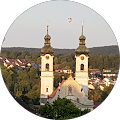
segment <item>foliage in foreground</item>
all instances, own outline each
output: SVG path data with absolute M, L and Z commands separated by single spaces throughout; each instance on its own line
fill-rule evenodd
M 39 108 L 36 109 L 36 113 L 37 112 L 42 116 L 46 118 L 53 119 L 57 119 L 61 120 L 66 119 L 70 119 L 74 118 L 79 117 L 91 111 L 88 109 L 84 109 L 86 110 L 82 111 L 75 106 L 71 101 L 65 98 L 61 99 L 62 98 L 59 98 L 52 103 L 54 104 L 50 104 L 48 101 L 44 106 L 41 106 L 39 110 Z

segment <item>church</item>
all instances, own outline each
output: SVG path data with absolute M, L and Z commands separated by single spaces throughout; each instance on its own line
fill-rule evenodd
M 47 24 L 47 35 L 44 37 L 45 41 L 44 46 L 41 50 L 41 79 L 40 77 L 41 86 L 40 105 L 44 105 L 47 101 L 50 103 L 51 103 L 59 97 L 62 98 L 66 98 L 71 100 L 76 106 L 82 110 L 87 109 L 87 108 L 93 110 L 94 105 L 93 100 L 89 100 L 88 97 L 88 64 L 89 54 L 89 50 L 85 45 L 85 41 L 86 37 L 83 34 L 83 24 L 82 27 L 82 34 L 79 38 L 80 41 L 79 46 L 75 51 L 76 64 L 75 79 L 75 81 L 71 74 L 72 72 L 71 70 L 70 75 L 67 79 L 68 80 L 64 80 L 60 83 L 59 84 L 58 88 L 54 91 L 53 90 L 54 77 L 53 70 L 53 62 L 54 54 L 53 56 L 54 50 L 51 46 L 50 41 L 51 37 L 48 33 L 48 28 L 49 26 Z

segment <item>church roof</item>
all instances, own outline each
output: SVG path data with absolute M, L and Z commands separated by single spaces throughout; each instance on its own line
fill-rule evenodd
M 56 87 L 56 90 L 48 97 L 50 98 L 54 97 L 56 93 L 59 89 L 59 85 L 57 89 Z M 60 85 L 61 85 L 67 80 L 63 80 Z
M 42 55 L 47 54 L 53 54 L 54 53 L 54 49 L 51 47 L 50 42 L 51 37 L 48 33 L 48 24 L 47 27 L 47 35 L 44 37 L 45 41 L 44 46 L 41 50 L 41 53 Z
M 79 38 L 80 41 L 79 46 L 75 51 L 76 53 L 76 55 L 83 54 L 88 54 L 89 53 L 89 49 L 85 46 L 85 40 L 86 38 L 83 34 L 83 24 L 82 27 L 82 34 Z
M 88 54 L 89 53 L 89 49 L 84 45 L 79 45 L 79 47 L 75 50 L 76 54 Z

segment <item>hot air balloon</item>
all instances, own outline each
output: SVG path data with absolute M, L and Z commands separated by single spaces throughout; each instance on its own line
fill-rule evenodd
M 68 18 L 68 19 L 69 24 L 72 20 L 72 18 Z

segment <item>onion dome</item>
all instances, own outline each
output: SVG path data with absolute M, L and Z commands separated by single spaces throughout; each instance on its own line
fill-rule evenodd
M 50 42 L 51 37 L 48 33 L 48 24 L 47 26 L 47 35 L 44 37 L 45 41 L 44 46 L 41 50 L 41 54 L 43 55 L 47 54 L 51 54 L 51 56 L 54 52 L 54 49 L 51 47 Z
M 83 24 L 82 26 L 82 34 L 79 38 L 80 41 L 79 46 L 75 51 L 76 55 L 84 54 L 88 54 L 89 53 L 89 49 L 85 46 L 85 40 L 86 38 L 83 34 Z

